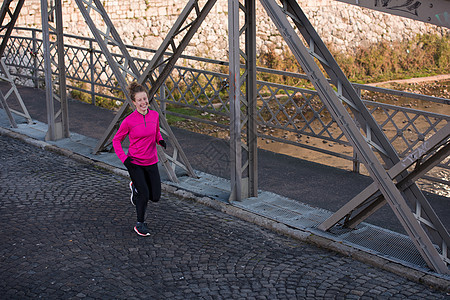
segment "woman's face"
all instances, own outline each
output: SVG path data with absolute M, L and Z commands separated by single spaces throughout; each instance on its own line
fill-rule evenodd
M 134 106 L 135 106 L 139 113 L 144 114 L 148 113 L 147 112 L 149 103 L 147 93 L 145 92 L 139 92 L 135 94 L 135 98 L 133 102 Z

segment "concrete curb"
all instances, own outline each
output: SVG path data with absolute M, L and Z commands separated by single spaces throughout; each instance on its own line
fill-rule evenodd
M 315 245 L 319 247 L 333 251 L 378 268 L 388 271 L 406 278 L 409 280 L 443 291 L 450 292 L 450 280 L 441 277 L 437 274 L 416 269 L 389 260 L 371 253 L 366 252 L 327 237 L 316 234 L 311 232 L 290 227 L 286 225 L 263 216 L 258 215 L 224 202 L 205 196 L 198 196 L 188 191 L 183 190 L 166 183 L 162 183 L 162 189 L 167 192 L 173 194 L 186 200 L 194 201 L 227 214 L 292 238 Z M 21 140 L 36 147 L 62 155 L 82 163 L 93 165 L 123 177 L 129 178 L 128 172 L 122 169 L 107 164 L 103 162 L 94 160 L 65 149 L 50 144 L 44 141 L 37 140 L 11 130 L 0 127 L 0 135 L 2 135 Z

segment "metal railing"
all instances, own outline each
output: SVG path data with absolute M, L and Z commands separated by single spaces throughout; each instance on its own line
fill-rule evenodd
M 359 171 L 360 161 L 337 124 L 332 118 L 314 90 L 279 84 L 259 80 L 257 84 L 257 113 L 258 137 L 267 141 L 288 144 L 347 160 L 353 163 L 353 171 Z M 207 124 L 223 131 L 228 131 L 230 113 L 227 87 L 228 71 L 228 62 L 190 56 L 182 56 L 179 61 L 182 65 L 176 66 L 157 96 L 158 101 L 166 114 L 177 117 Z M 444 114 L 383 103 L 383 99 L 388 95 L 422 101 L 424 103 L 437 103 L 447 108 L 450 103 L 449 99 L 435 97 L 359 84 L 354 84 L 355 88 L 362 96 L 365 104 L 401 157 L 405 156 L 450 121 L 450 116 Z M 72 94 L 81 93 L 87 102 L 96 105 L 99 101 L 122 102 L 121 91 L 106 61 L 94 39 L 65 34 L 65 44 L 67 87 Z M 6 63 L 10 68 L 11 75 L 16 78 L 16 84 L 39 87 L 44 85 L 43 64 L 42 33 L 39 29 L 15 28 L 5 52 Z M 140 70 L 145 70 L 155 50 L 127 45 Z M 268 73 L 281 76 L 302 79 L 307 79 L 307 75 L 264 68 L 257 68 L 258 74 Z M 441 178 L 439 171 L 424 177 L 430 181 L 448 185 L 448 180 Z M 434 168 L 448 172 L 450 163 L 448 158 Z M 364 95 L 368 92 L 375 93 L 380 101 L 364 100 Z M 118 61 L 124 58 L 117 54 L 113 57 Z

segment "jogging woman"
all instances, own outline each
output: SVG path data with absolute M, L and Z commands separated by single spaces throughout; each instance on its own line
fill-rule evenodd
M 159 114 L 155 111 L 149 110 L 149 103 L 148 94 L 145 88 L 136 82 L 132 82 L 128 88 L 129 95 L 133 104 L 136 109 L 124 119 L 119 128 L 112 141 L 115 153 L 124 164 L 128 171 L 131 179 L 130 185 L 131 193 L 131 201 L 136 208 L 137 218 L 137 222 L 134 229 L 138 235 L 145 236 L 151 235 L 145 220 L 146 209 L 149 200 L 155 202 L 159 201 L 161 194 L 161 182 L 157 164 L 158 159 L 156 143 L 166 148 L 166 144 L 160 133 L 159 124 Z M 129 145 L 128 154 L 126 154 L 122 147 L 122 142 L 128 134 L 129 140 Z

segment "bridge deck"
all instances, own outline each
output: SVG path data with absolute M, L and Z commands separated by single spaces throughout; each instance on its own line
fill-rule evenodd
M 389 207 L 385 206 L 353 231 L 335 229 L 330 233 L 324 233 L 314 228 L 373 181 L 369 177 L 287 156 L 259 149 L 258 155 L 259 159 L 260 192 L 257 199 L 253 198 L 231 204 L 254 214 L 275 220 L 290 227 L 351 245 L 356 248 L 421 269 L 426 269 L 426 265 L 410 240 L 404 235 L 404 231 Z M 206 196 L 226 203 L 230 187 L 229 176 L 229 149 L 226 141 L 180 129 L 174 128 L 174 132 L 194 168 L 198 172 L 199 180 L 184 176 L 180 176 L 180 183 L 176 185 L 168 181 L 161 167 L 161 174 L 165 183 L 201 196 Z M 124 168 L 114 153 L 90 154 L 105 129 L 115 115 L 111 111 L 76 101 L 69 100 L 69 119 L 71 138 L 49 143 L 118 168 Z M 20 128 L 13 130 L 43 142 L 47 130 L 46 119 L 45 92 L 37 89 L 24 87 L 18 88 L 32 118 L 37 121 L 32 125 L 28 125 L 19 117 L 15 118 Z M 426 193 L 428 199 L 446 227 L 450 227 L 450 208 L 448 204 L 448 198 Z M 6 128 L 10 127 L 4 111 L 0 109 L 0 127 Z M 0 89 L 6 89 L 5 83 L 0 82 Z M 12 108 L 14 103 L 9 103 Z

